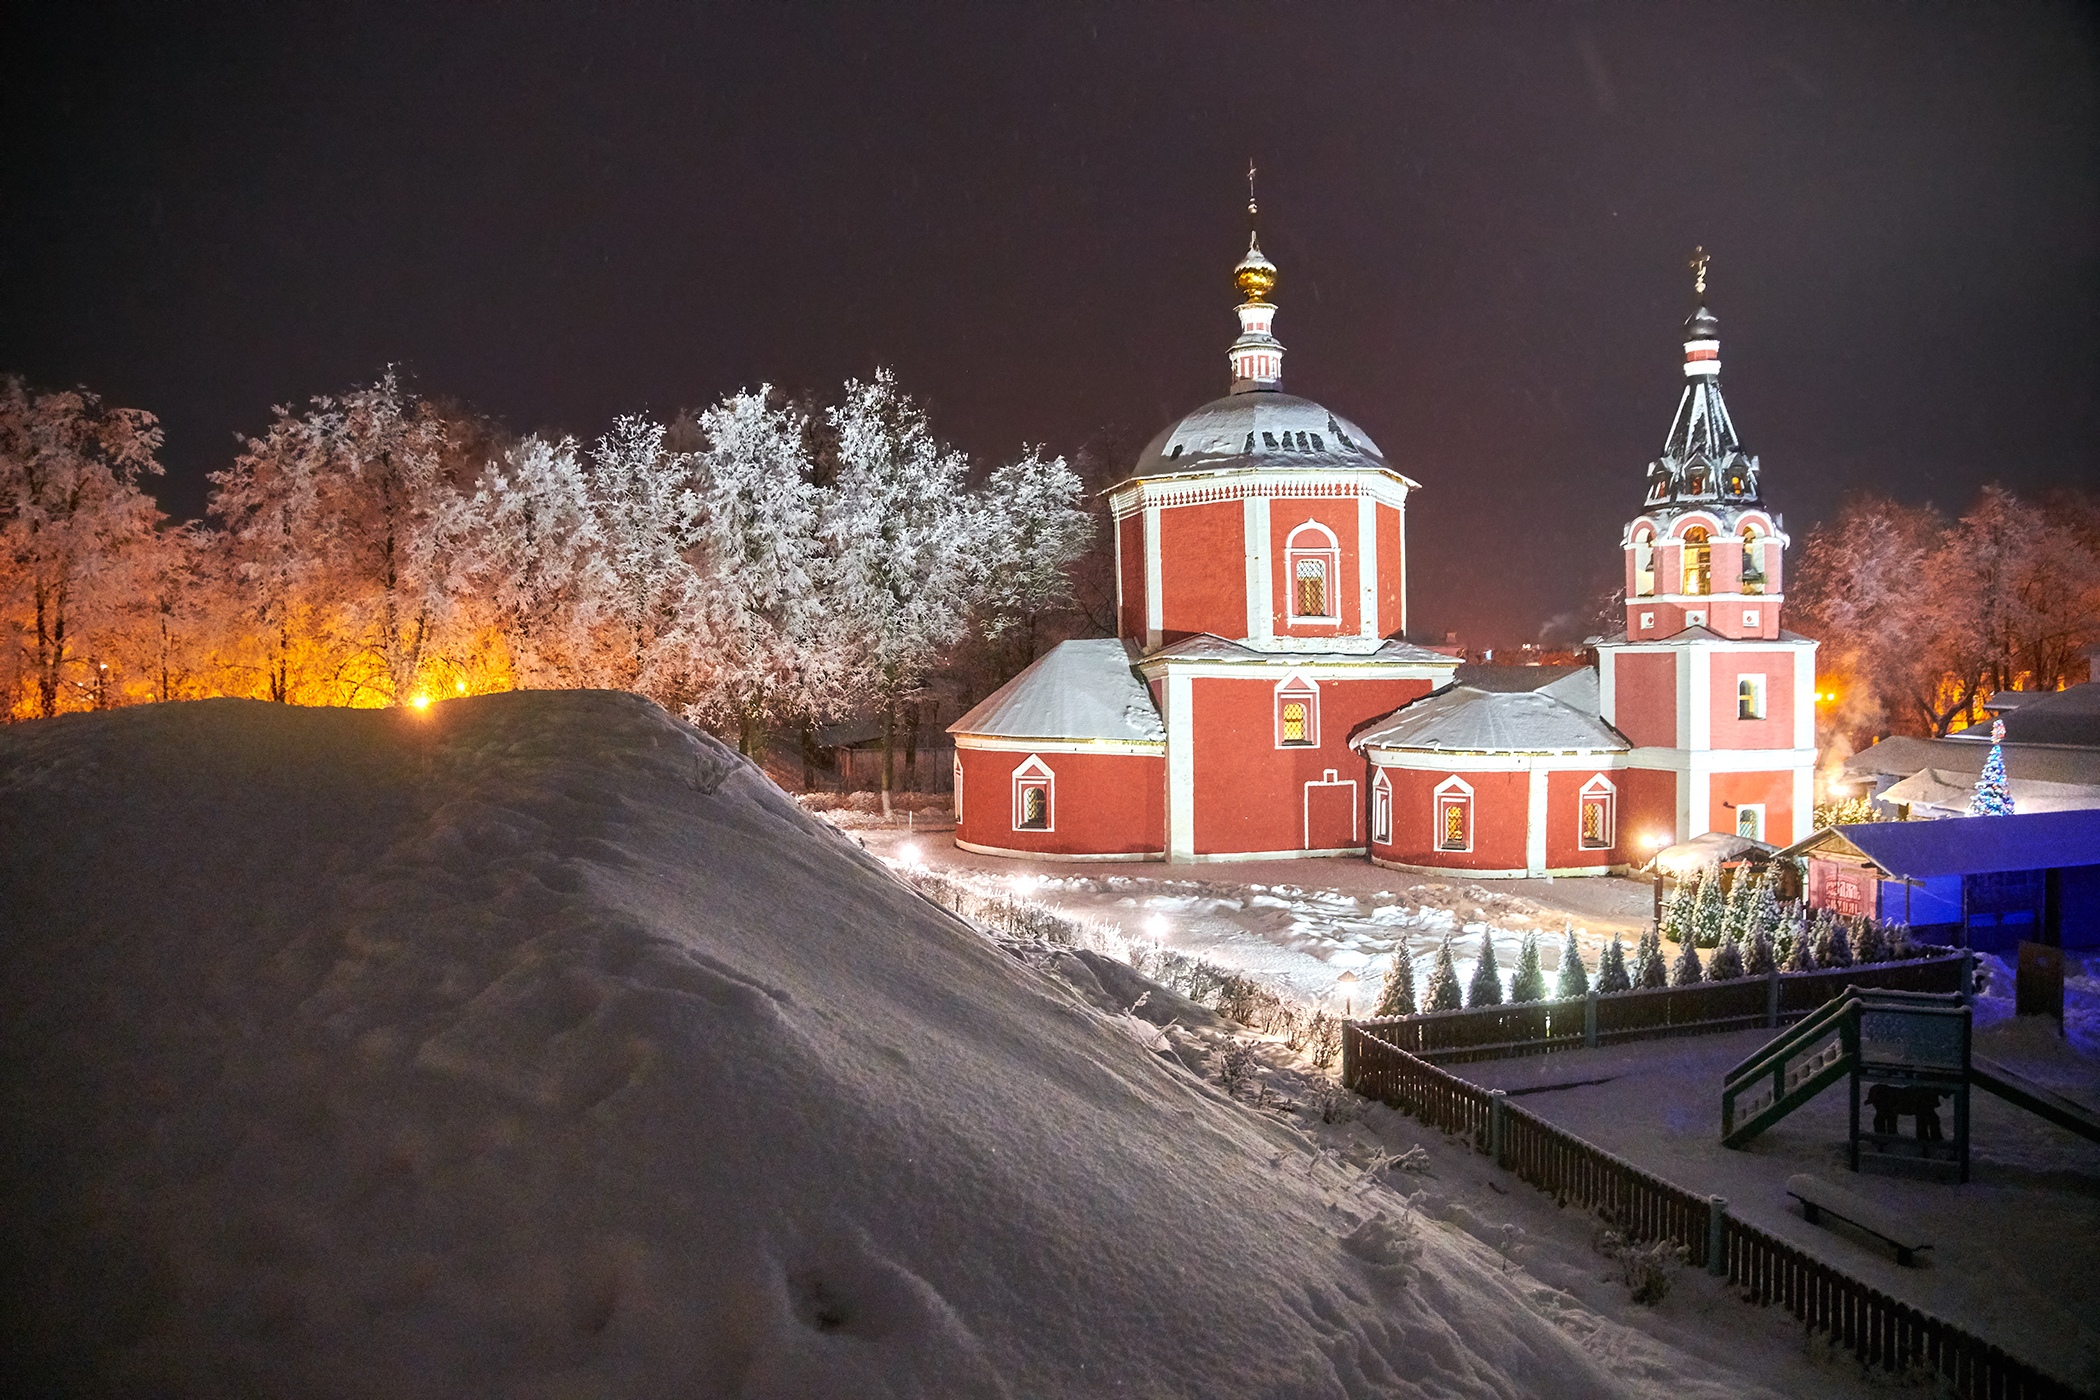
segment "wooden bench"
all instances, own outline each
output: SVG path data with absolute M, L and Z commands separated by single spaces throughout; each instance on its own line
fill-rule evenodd
M 1805 1217 L 1811 1224 L 1820 1224 L 1822 1215 L 1827 1214 L 1887 1243 L 1894 1249 L 1898 1263 L 1905 1266 L 1914 1265 L 1917 1252 L 1934 1247 L 1930 1242 L 1920 1237 L 1916 1229 L 1869 1200 L 1819 1178 L 1804 1174 L 1796 1174 L 1788 1178 L 1787 1193 L 1802 1203 Z

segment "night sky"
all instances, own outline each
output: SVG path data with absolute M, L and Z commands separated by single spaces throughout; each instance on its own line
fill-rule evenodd
M 986 461 L 1026 442 L 1128 446 L 1225 389 L 1249 156 L 1260 165 L 1262 246 L 1277 261 L 1287 387 L 1359 420 L 1422 490 L 1411 502 L 1413 632 L 1509 642 L 1579 613 L 1617 567 L 1616 541 L 1676 405 L 1691 246 L 1709 248 L 1730 408 L 1797 543 L 1853 487 L 1958 507 L 1994 478 L 2022 491 L 2100 481 L 2100 20 L 2064 6 L 1289 6 L 1240 6 L 438 6 L 20 7 L 1 56 L 0 368 L 155 411 L 167 426 L 165 504 L 178 516 L 202 510 L 205 480 L 278 404 L 370 380 L 388 361 L 510 425 L 596 436 L 619 411 L 675 412 L 761 380 L 822 394 L 884 363 L 933 408 L 936 430 Z

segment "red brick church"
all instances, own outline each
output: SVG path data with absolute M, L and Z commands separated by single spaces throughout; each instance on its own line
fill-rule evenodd
M 1272 333 L 1277 270 L 1253 242 L 1235 271 L 1241 332 L 1230 348 L 1231 390 L 1159 432 L 1113 492 L 1120 636 L 1062 643 L 955 723 L 957 844 L 969 850 L 1060 859 L 1201 861 L 1362 854 L 1382 864 L 1499 875 L 1603 873 L 1645 860 L 1649 846 L 1723 829 L 1783 845 L 1806 833 L 1813 759 L 1813 643 L 1779 630 L 1784 535 L 1760 499 L 1757 460 L 1743 452 L 1720 394 L 1717 323 L 1702 304 L 1686 323 L 1686 388 L 1662 456 L 1650 466 L 1644 510 L 1625 528 L 1626 631 L 1594 641 L 1598 667 L 1472 667 L 1406 640 L 1406 498 L 1418 488 L 1354 422 L 1281 390 L 1282 345 Z

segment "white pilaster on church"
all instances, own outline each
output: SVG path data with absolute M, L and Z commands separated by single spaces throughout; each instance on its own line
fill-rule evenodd
M 1376 503 L 1368 493 L 1358 497 L 1358 539 L 1357 554 L 1360 585 L 1359 594 L 1360 635 L 1369 638 L 1381 635 L 1377 604 L 1378 590 L 1378 557 L 1376 533 Z
M 1532 759 L 1528 779 L 1526 874 L 1535 876 L 1544 874 L 1547 868 L 1548 804 L 1548 770 L 1536 759 Z
M 1273 637 L 1272 584 L 1270 549 L 1270 500 L 1265 496 L 1248 496 L 1243 503 L 1243 525 L 1246 559 L 1247 637 L 1258 641 Z
M 1143 539 L 1145 558 L 1147 609 L 1146 626 L 1146 649 L 1155 649 L 1161 644 L 1164 612 L 1162 586 L 1163 577 L 1160 540 L 1160 506 L 1148 504 L 1143 510 Z
M 1167 834 L 1167 857 L 1169 861 L 1188 861 L 1194 859 L 1194 765 L 1195 749 L 1191 675 L 1176 667 L 1167 671 L 1164 688 L 1165 727 L 1167 731 L 1166 798 Z

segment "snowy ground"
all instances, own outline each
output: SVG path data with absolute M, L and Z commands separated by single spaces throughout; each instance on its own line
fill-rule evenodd
M 1456 1070 L 1473 1082 L 1509 1090 L 1522 1106 L 1695 1192 L 1724 1195 L 1734 1213 L 1894 1295 L 1973 1331 L 2077 1385 L 2100 1392 L 2100 1278 L 2091 1267 L 2094 1242 L 2100 1240 L 2100 1147 L 1979 1090 L 1972 1093 L 1972 1179 L 1962 1186 L 1849 1172 L 1847 1095 L 1834 1087 L 1738 1152 L 1720 1147 L 1720 1086 L 1726 1071 L 1771 1038 L 1767 1031 L 1635 1043 L 1596 1050 L 1468 1064 Z M 1979 1004 L 1975 1051 L 2100 1110 L 2100 1047 L 2089 1038 L 2058 1038 L 2053 1022 L 2011 1017 L 2009 1002 L 1993 996 Z M 1810 1172 L 1874 1199 L 1923 1228 L 1936 1245 L 1919 1267 L 1899 1267 L 1886 1249 L 1856 1236 L 1809 1225 L 1784 1190 L 1788 1175 Z M 2073 1025 L 2100 1029 L 2100 999 L 2089 957 L 2070 997 Z
M 1008 885 L 1063 913 L 1119 926 L 1127 938 L 1152 940 L 1246 974 L 1293 998 L 1365 1012 L 1395 954 L 1404 947 L 1417 960 L 1417 989 L 1426 985 L 1428 964 L 1446 935 L 1452 935 L 1461 982 L 1470 982 L 1482 933 L 1491 931 L 1506 988 L 1525 930 L 1540 931 L 1542 962 L 1550 976 L 1557 972 L 1562 930 L 1573 922 L 1591 974 L 1612 931 L 1625 933 L 1628 950 L 1652 909 L 1651 885 L 1618 878 L 1480 881 L 1390 871 L 1356 858 L 1170 865 L 1165 863 L 1093 864 L 1012 860 L 957 850 L 944 826 L 906 830 L 892 823 L 858 825 L 853 832 L 871 852 L 895 862 L 906 854 L 935 868 Z M 1352 991 L 1337 984 L 1345 970 L 1359 979 Z
M 1419 1174 L 1318 1153 L 1397 1150 L 1419 1134 L 1405 1118 L 1306 1128 L 1303 1115 L 1245 1105 L 1150 1044 L 1157 1031 L 1018 961 L 923 901 L 720 746 L 627 695 L 557 692 L 477 697 L 401 714 L 212 701 L 76 716 L 0 729 L 0 1009 L 0 1391 L 8 1394 L 638 1397 L 1613 1395 L 1703 1397 L 1862 1393 L 1846 1362 L 1816 1362 L 1791 1328 L 1690 1278 L 1653 1314 L 1623 1300 L 1581 1221 L 1434 1142 Z M 1270 1067 L 1281 1092 L 1306 1099 L 1287 1066 Z

